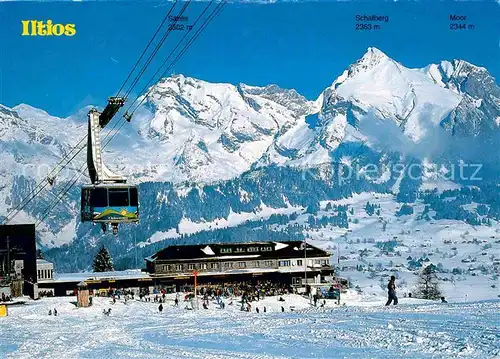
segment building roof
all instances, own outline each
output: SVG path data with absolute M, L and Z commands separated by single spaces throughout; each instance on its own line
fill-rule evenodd
M 142 278 L 149 277 L 149 274 L 143 272 L 139 269 L 132 269 L 128 270 L 121 271 L 99 272 L 90 272 L 68 273 L 55 273 L 55 281 L 64 282 L 79 282 L 87 280 L 129 279 L 137 279 Z
M 169 246 L 145 259 L 153 262 L 159 260 L 173 261 L 194 260 L 228 260 L 251 259 L 271 259 L 304 258 L 303 241 L 288 241 L 286 242 L 257 242 L 235 243 L 222 243 L 191 245 L 175 245 Z M 322 257 L 331 256 L 328 252 L 307 243 L 307 257 Z
M 53 263 L 43 259 L 36 259 L 36 263 L 37 265 L 48 264 L 52 265 Z

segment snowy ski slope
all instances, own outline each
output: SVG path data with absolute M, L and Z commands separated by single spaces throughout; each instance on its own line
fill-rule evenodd
M 0 318 L 0 358 L 7 358 L 244 358 L 471 358 L 494 358 L 500 356 L 500 301 L 444 304 L 402 298 L 398 307 L 384 307 L 382 296 L 371 302 L 349 295 L 346 306 L 337 307 L 332 301 L 324 309 L 310 306 L 307 299 L 297 296 L 285 296 L 285 312 L 282 313 L 276 297 L 266 298 L 256 304 L 261 309 L 260 313 L 241 312 L 236 302 L 222 310 L 211 304 L 209 310 L 190 311 L 184 309 L 182 303 L 178 308 L 173 306 L 171 297 L 162 314 L 158 313 L 157 304 L 133 301 L 124 304 L 123 299 L 114 305 L 106 298 L 95 298 L 93 307 L 77 309 L 71 302 L 75 297 L 42 299 L 24 306 L 11 307 L 8 318 Z M 56 307 L 59 313 L 57 317 L 47 315 L 48 310 Z M 111 307 L 113 312 L 109 317 L 102 314 L 102 309 Z M 264 305 L 268 308 L 266 313 L 261 312 Z M 290 311 L 290 306 L 294 306 L 296 311 Z

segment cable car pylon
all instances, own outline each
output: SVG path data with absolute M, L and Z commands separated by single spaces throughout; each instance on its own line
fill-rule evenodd
M 125 103 L 125 97 L 110 97 L 104 110 L 100 112 L 94 108 L 89 111 L 88 116 L 87 161 L 87 166 L 91 184 L 82 186 L 81 199 L 81 222 L 87 222 L 100 223 L 104 232 L 111 226 L 113 234 L 118 234 L 118 223 L 137 223 L 139 219 L 139 210 L 138 191 L 136 186 L 126 185 L 126 178 L 114 173 L 106 167 L 102 159 L 101 136 L 101 130 L 106 126 Z M 126 120 L 130 123 L 130 114 Z

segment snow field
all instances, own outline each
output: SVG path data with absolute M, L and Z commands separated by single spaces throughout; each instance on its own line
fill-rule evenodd
M 185 310 L 183 301 L 177 308 L 173 306 L 174 295 L 170 295 L 162 314 L 158 313 L 158 303 L 130 301 L 126 304 L 121 299 L 114 306 L 108 298 L 94 298 L 94 305 L 89 308 L 76 308 L 71 302 L 75 297 L 45 298 L 24 306 L 10 307 L 9 316 L 0 320 L 0 358 L 62 357 L 67 358 L 102 358 L 106 357 L 133 358 L 401 358 L 495 358 L 500 354 L 498 323 L 500 319 L 500 301 L 452 304 L 438 304 L 434 302 L 401 298 L 399 306 L 383 307 L 384 296 L 367 303 L 366 298 L 351 292 L 344 297 L 348 305 L 339 307 L 330 300 L 325 308 L 310 307 L 308 299 L 294 295 L 284 296 L 285 302 L 278 302 L 277 297 L 272 297 L 253 303 L 253 312 L 240 312 L 237 300 L 221 311 L 212 302 L 208 310 L 201 309 L 196 311 Z M 56 307 L 59 313 L 57 317 L 47 315 L 48 310 Z M 113 308 L 110 316 L 103 316 L 102 309 Z M 268 312 L 255 313 L 256 304 L 261 309 L 266 306 Z M 283 303 L 285 308 L 284 314 L 279 308 Z M 296 311 L 290 311 L 290 306 L 294 306 Z

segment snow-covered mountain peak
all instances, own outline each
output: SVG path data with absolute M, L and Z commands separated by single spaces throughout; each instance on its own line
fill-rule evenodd
M 369 71 L 381 65 L 388 65 L 386 64 L 396 65 L 397 63 L 386 55 L 386 54 L 374 47 L 370 47 L 364 55 L 358 60 L 348 68 L 348 76 L 352 77 L 361 72 Z
M 222 141 L 231 152 L 237 145 L 233 142 L 239 142 L 260 139 L 263 135 L 267 136 L 275 133 L 282 128 L 291 125 L 310 111 L 311 103 L 294 90 L 282 89 L 275 85 L 260 87 L 241 84 L 237 86 L 225 83 L 211 83 L 179 75 L 176 75 L 162 80 L 153 87 L 147 105 L 154 113 L 148 133 L 151 136 L 166 139 L 176 132 L 176 127 L 180 129 L 195 128 L 202 132 L 207 130 L 212 131 L 218 131 Z
M 18 113 L 13 109 L 6 106 L 0 104 L 0 117 L 12 117 L 20 119 L 20 117 Z
M 356 62 L 356 64 L 360 65 L 362 64 L 369 65 L 371 64 L 372 66 L 377 64 L 384 60 L 391 60 L 386 54 L 377 48 L 373 47 L 369 47 L 366 52 L 362 57 L 361 59 Z
M 347 115 L 350 125 L 357 127 L 361 127 L 375 138 L 380 137 L 381 124 L 384 124 L 383 131 L 387 133 L 391 132 L 396 136 L 400 136 L 401 130 L 405 137 L 402 142 L 409 140 L 415 143 L 423 139 L 427 134 L 431 133 L 460 101 L 461 97 L 459 93 L 455 93 L 437 85 L 427 74 L 417 70 L 410 69 L 391 59 L 378 49 L 369 48 L 366 54 L 359 60 L 348 68 L 323 94 L 323 105 L 321 111 L 320 118 L 343 116 Z M 375 118 L 378 125 L 374 125 Z
M 368 74 L 372 74 L 373 80 L 380 82 L 390 82 L 393 76 L 401 73 L 401 69 L 404 68 L 401 64 L 395 61 L 378 49 L 374 47 L 369 47 L 364 55 L 354 63 L 347 67 L 345 71 L 337 78 L 335 80 L 330 87 L 330 89 L 334 90 L 351 79 Z
M 25 128 L 29 126 L 28 125 L 25 120 L 23 120 L 15 110 L 5 106 L 0 105 L 0 142 L 7 141 L 15 138 L 15 132 L 21 127 Z
M 41 118 L 54 117 L 52 116 L 51 116 L 45 111 L 27 104 L 22 103 L 18 105 L 13 107 L 12 110 L 13 110 L 19 114 L 22 118 L 30 117 Z
M 312 103 L 294 89 L 284 89 L 274 84 L 269 85 L 262 87 L 251 86 L 244 84 L 239 84 L 238 88 L 242 94 L 259 96 L 260 97 L 266 99 L 293 111 L 294 115 L 298 117 L 305 115 L 310 109 Z
M 475 73 L 487 72 L 487 69 L 483 67 L 475 65 L 467 61 L 458 59 L 454 59 L 452 64 L 456 72 L 456 75 L 463 76 L 469 75 Z M 441 64 L 445 63 L 447 61 L 442 61 Z
M 460 93 L 464 93 L 462 81 L 470 77 L 491 77 L 486 68 L 474 65 L 466 61 L 454 59 L 452 62 L 445 60 L 437 64 L 431 64 L 420 70 L 424 73 L 433 81 L 440 86 L 447 88 L 455 92 Z
M 246 170 L 265 154 L 275 139 L 303 120 L 310 111 L 313 104 L 295 90 L 283 89 L 276 85 L 260 87 L 243 84 L 212 83 L 180 75 L 175 75 L 162 80 L 152 88 L 147 101 L 138 113 L 137 118 L 141 120 L 134 125 L 149 148 L 156 146 L 153 151 L 157 154 L 153 171 L 148 171 L 149 175 L 157 179 L 174 181 L 195 180 L 202 182 L 210 182 L 232 178 Z

